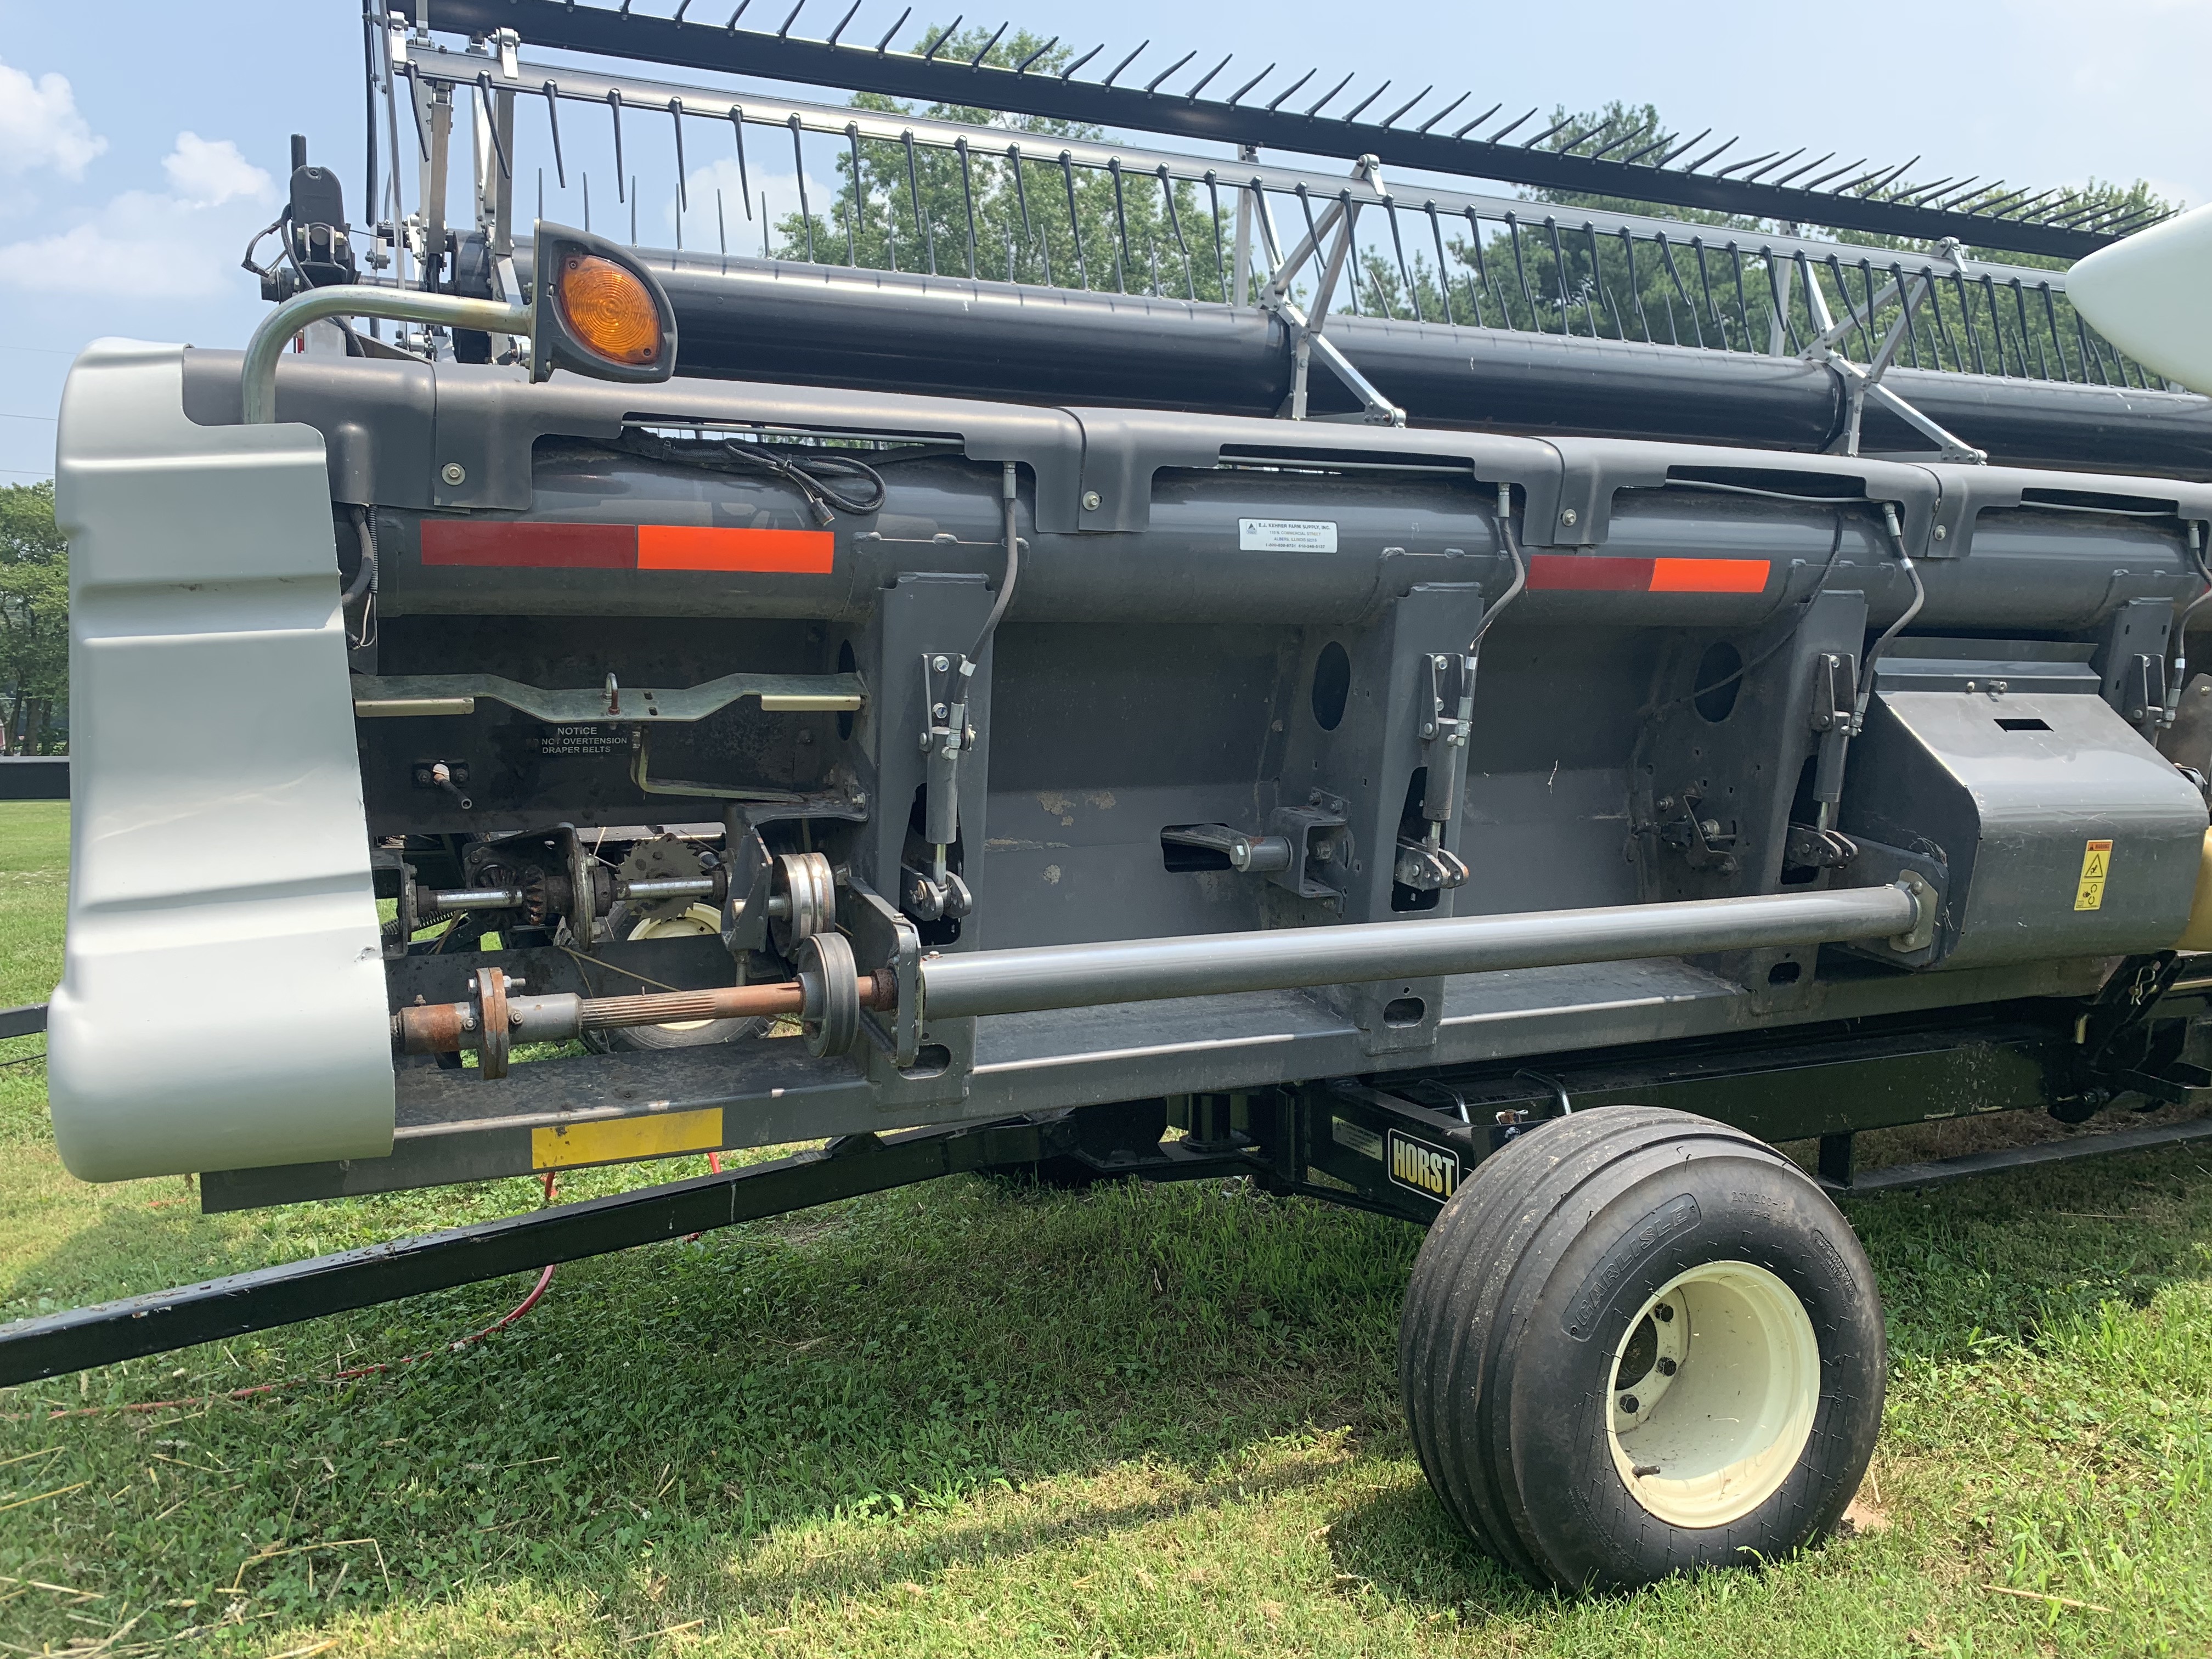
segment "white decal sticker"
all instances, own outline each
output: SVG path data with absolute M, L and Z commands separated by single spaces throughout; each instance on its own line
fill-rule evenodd
M 1253 550 L 1334 553 L 1337 550 L 1337 528 L 1336 522 L 1240 518 L 1239 522 L 1239 550 Z

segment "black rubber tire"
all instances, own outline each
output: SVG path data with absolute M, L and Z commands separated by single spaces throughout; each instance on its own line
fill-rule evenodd
M 689 1024 L 688 1029 L 653 1026 L 616 1027 L 586 1034 L 586 1045 L 600 1052 L 638 1052 L 713 1046 L 751 1039 L 766 1031 L 773 1022 L 762 1017 L 703 1021 Z M 627 940 L 641 924 L 643 920 L 626 901 L 617 901 L 601 927 L 606 938 Z M 652 988 L 640 984 L 631 988 L 642 992 Z
M 1434 1490 L 1484 1550 L 1539 1588 L 1578 1591 L 1638 1587 L 1682 1571 L 1775 1559 L 1832 1532 L 1856 1491 L 1873 1452 L 1883 1406 L 1887 1352 L 1871 1268 L 1848 1223 L 1813 1180 L 1769 1146 L 1729 1127 L 1682 1112 L 1630 1106 L 1586 1110 L 1547 1122 L 1484 1162 L 1439 1214 L 1418 1255 L 1401 1320 L 1399 1365 L 1404 1402 L 1419 1461 Z M 1778 1276 L 1808 1314 L 1819 1355 L 1819 1395 L 1806 1447 L 1771 1497 L 1728 1525 L 1687 1528 L 1665 1522 L 1639 1503 L 1614 1463 L 1607 1430 L 1613 1398 L 1613 1358 L 1644 1304 L 1679 1273 L 1713 1261 L 1748 1261 Z

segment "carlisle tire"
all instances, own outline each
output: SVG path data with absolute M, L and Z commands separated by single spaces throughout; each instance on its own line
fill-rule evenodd
M 1419 1460 L 1435 1491 L 1485 1550 L 1536 1585 L 1577 1590 L 1636 1587 L 1686 1569 L 1749 1564 L 1785 1554 L 1832 1531 L 1865 1474 L 1880 1425 L 1887 1369 L 1882 1317 L 1869 1263 L 1847 1223 L 1814 1182 L 1770 1146 L 1725 1126 L 1678 1111 L 1618 1106 L 1547 1121 L 1485 1162 L 1440 1213 L 1419 1253 L 1401 1325 L 1401 1387 Z

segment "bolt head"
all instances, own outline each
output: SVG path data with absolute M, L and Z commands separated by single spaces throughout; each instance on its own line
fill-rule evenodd
M 1671 1322 L 1674 1316 L 1674 1310 L 1671 1304 L 1662 1303 L 1653 1310 L 1654 1317 L 1662 1323 Z
M 444 483 L 449 486 L 459 486 L 465 483 L 467 476 L 465 468 L 458 462 L 449 462 L 441 468 L 441 476 Z
M 1934 528 L 1934 538 L 1938 541 L 1948 539 L 1948 527 L 1940 524 Z
M 1670 1358 L 1662 1357 L 1656 1363 L 1656 1368 L 1662 1376 L 1671 1376 L 1675 1374 L 1679 1368 L 1676 1361 Z
M 1085 511 L 1096 511 L 1101 507 L 1103 499 L 1099 492 L 1093 490 L 1085 492 L 1080 501 Z
M 939 672 L 949 672 L 950 661 L 948 657 L 940 654 L 932 659 L 932 666 L 934 671 Z
M 1626 1394 L 1619 1397 L 1619 1407 L 1624 1413 L 1633 1415 L 1639 1410 L 1640 1403 L 1633 1394 Z
M 1576 525 L 1578 520 L 1577 510 L 1571 507 L 1561 511 L 1560 520 L 1563 526 L 1571 526 Z

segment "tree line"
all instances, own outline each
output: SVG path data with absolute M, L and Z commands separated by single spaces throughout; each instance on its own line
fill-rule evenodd
M 0 487 L 0 753 L 15 756 L 64 752 L 67 745 L 64 720 L 68 687 L 68 550 L 55 521 L 52 481 Z
M 1892 277 L 1917 267 L 1919 247 L 1895 239 L 1805 226 L 1805 232 L 1864 251 L 1822 261 L 1762 257 L 1756 243 L 1785 228 L 1715 213 L 1560 191 L 1526 190 L 1515 223 L 1449 218 L 1424 206 L 1416 188 L 1402 191 L 1395 214 L 1369 208 L 1334 308 L 1364 315 L 1753 352 L 1801 352 L 1830 324 L 1860 316 L 1842 349 L 1863 362 L 1902 314 Z M 836 198 L 818 210 L 787 215 L 775 228 L 782 258 L 1219 302 L 1232 297 L 1236 191 L 1127 168 L 1062 167 L 1058 146 L 1107 136 L 1087 124 L 939 103 L 920 113 L 1004 132 L 1005 143 L 947 149 L 850 135 L 837 154 Z M 1921 292 L 1896 349 L 1901 364 L 1960 372 L 2147 386 L 2148 377 L 2085 328 L 2060 293 L 1968 275 Z M 950 35 L 933 25 L 914 49 L 1046 73 L 1065 65 L 1068 52 L 1024 33 L 1001 39 L 978 27 Z M 1555 109 L 1547 147 L 1565 148 L 1599 131 L 1633 153 L 1669 134 L 1656 106 L 1616 103 L 1585 114 Z M 1691 228 L 1660 242 L 1597 233 L 1559 208 L 1654 213 Z M 2126 186 L 2091 179 L 2078 202 L 2165 207 L 2142 180 Z M 1294 213 L 1275 202 L 1282 240 L 1295 243 L 1328 203 L 1299 198 Z M 893 116 L 916 114 L 914 106 L 877 94 L 858 94 L 851 106 Z M 2061 268 L 2065 261 L 2000 253 L 1998 263 Z M 2002 185 L 1960 204 L 1966 210 L 2000 201 Z

